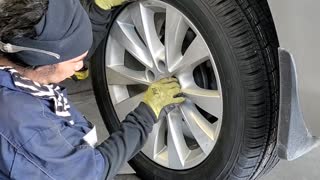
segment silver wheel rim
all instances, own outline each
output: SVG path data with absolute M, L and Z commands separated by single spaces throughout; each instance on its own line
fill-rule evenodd
M 186 96 L 187 101 L 168 114 L 166 118 L 155 124 L 142 152 L 151 160 L 167 168 L 177 170 L 183 170 L 195 167 L 205 160 L 213 150 L 219 135 L 222 123 L 223 103 L 220 79 L 213 57 L 203 37 L 191 21 L 177 9 L 166 3 L 155 0 L 149 0 L 131 4 L 125 8 L 117 18 L 111 29 L 106 48 L 106 68 L 109 93 L 115 110 L 119 120 L 123 120 L 127 114 L 133 110 L 142 100 L 146 87 L 155 81 L 165 77 L 177 77 Z M 195 79 L 195 69 L 205 63 L 210 64 L 215 82 L 215 88 L 201 88 Z M 193 37 L 189 43 L 185 43 L 189 32 Z

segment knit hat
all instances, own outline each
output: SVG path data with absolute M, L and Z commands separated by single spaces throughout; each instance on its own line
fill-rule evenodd
M 78 0 L 49 0 L 48 10 L 37 25 L 35 25 L 36 36 L 32 38 L 22 37 L 10 39 L 7 43 L 0 42 L 0 50 L 7 53 L 13 53 L 12 56 L 26 64 L 32 66 L 40 66 L 44 65 L 55 64 L 72 59 L 81 55 L 90 49 L 93 40 L 91 22 L 86 12 Z

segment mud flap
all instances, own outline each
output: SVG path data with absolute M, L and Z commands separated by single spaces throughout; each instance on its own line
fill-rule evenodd
M 280 84 L 280 106 L 279 115 L 278 138 L 277 146 L 278 152 L 278 156 L 282 159 L 291 161 L 296 159 L 301 156 L 307 153 L 316 147 L 320 145 L 319 137 L 315 137 L 311 135 L 307 128 L 306 124 L 304 120 L 299 100 L 297 76 L 295 61 L 293 57 L 289 52 L 284 49 L 279 48 Z

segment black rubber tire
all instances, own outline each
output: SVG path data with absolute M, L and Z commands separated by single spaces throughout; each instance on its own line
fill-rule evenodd
M 174 6 L 186 15 L 198 29 L 206 41 L 216 61 L 222 85 L 224 110 L 221 133 L 213 150 L 206 160 L 195 168 L 182 171 L 171 170 L 158 165 L 140 153 L 129 162 L 135 170 L 140 178 L 148 180 L 174 180 L 231 179 L 256 179 L 265 174 L 276 165 L 279 160 L 275 151 L 277 128 L 278 99 L 279 93 L 278 56 L 277 50 L 279 46 L 274 25 L 268 5 L 265 0 L 162 0 Z M 109 131 L 114 132 L 120 125 L 108 94 L 105 67 L 105 58 L 106 39 L 97 51 L 91 65 L 93 80 L 93 85 L 98 105 L 102 116 Z

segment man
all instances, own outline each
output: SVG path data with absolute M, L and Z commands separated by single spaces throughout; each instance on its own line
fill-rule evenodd
M 90 21 L 85 11 L 77 0 L 1 0 L 0 5 L 0 49 L 1 53 L 0 62 L 0 179 L 25 179 L 40 180 L 53 179 L 57 180 L 82 179 L 86 180 L 103 179 L 112 179 L 122 165 L 136 154 L 143 146 L 152 128 L 153 124 L 175 105 L 182 103 L 185 99 L 178 96 L 181 92 L 177 79 L 171 78 L 163 79 L 151 85 L 146 92 L 142 103 L 126 117 L 118 131 L 114 133 L 100 145 L 96 145 L 96 136 L 95 129 L 72 104 L 68 102 L 66 90 L 57 84 L 83 67 L 83 59 L 87 56 L 92 45 L 92 29 Z M 104 10 L 102 5 L 94 4 L 90 5 L 91 10 L 100 8 L 99 11 Z

